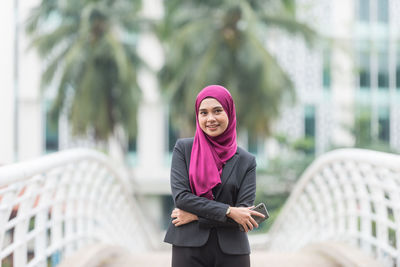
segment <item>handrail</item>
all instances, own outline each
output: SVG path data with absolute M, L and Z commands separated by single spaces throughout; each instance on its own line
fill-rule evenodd
M 12 262 L 14 267 L 29 266 L 47 266 L 47 262 L 51 261 L 55 265 L 63 258 L 67 257 L 84 246 L 97 243 L 121 246 L 129 250 L 142 250 L 154 247 L 157 241 L 153 229 L 149 229 L 139 206 L 134 197 L 134 189 L 123 168 L 119 168 L 106 156 L 93 150 L 83 149 L 73 149 L 45 156 L 29 161 L 0 167 L 0 259 L 2 264 L 7 261 Z
M 274 224 L 269 232 L 269 248 L 273 250 L 296 250 L 306 245 L 314 242 L 333 241 L 343 242 L 358 247 L 367 254 L 377 259 L 386 266 L 400 266 L 400 156 L 381 152 L 357 149 L 340 149 L 321 156 L 304 172 Z

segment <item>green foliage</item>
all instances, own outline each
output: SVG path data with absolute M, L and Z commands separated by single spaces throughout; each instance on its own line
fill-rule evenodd
M 281 151 L 277 157 L 268 159 L 268 165 L 267 169 L 261 171 L 265 174 L 274 177 L 282 182 L 295 183 L 297 180 L 305 170 L 312 162 L 315 158 L 314 150 L 315 144 L 314 139 L 309 137 L 301 138 L 294 140 L 290 140 L 286 135 L 278 134 L 274 136 L 278 142 L 280 146 L 280 151 Z
M 314 154 L 315 148 L 315 143 L 314 138 L 306 137 L 304 138 L 300 138 L 296 140 L 291 144 L 292 148 L 296 151 L 302 152 L 307 155 Z
M 365 147 L 372 143 L 372 139 L 371 120 L 371 112 L 370 108 L 363 108 L 365 109 L 360 109 L 360 110 L 355 118 L 353 133 L 356 139 L 356 143 L 355 146 L 358 147 Z
M 278 134 L 274 136 L 277 142 L 281 145 L 288 145 L 288 137 L 285 135 L 282 134 Z
M 295 183 L 297 180 L 305 170 L 312 162 L 315 158 L 312 154 L 299 153 L 295 153 L 291 152 L 279 157 L 274 158 L 270 159 L 268 167 L 264 172 L 269 175 L 274 177 L 279 180 L 283 183 Z
M 271 216 L 267 224 L 263 225 L 257 230 L 266 233 L 278 215 L 290 193 L 289 191 L 298 180 L 306 169 L 312 162 L 315 158 L 314 153 L 314 140 L 310 138 L 302 138 L 291 141 L 286 135 L 278 134 L 275 137 L 279 144 L 281 153 L 277 157 L 269 159 L 267 169 L 261 170 L 263 169 L 258 170 L 259 177 L 257 185 L 256 203 L 262 202 L 266 202 Z M 284 186 L 286 192 L 275 194 L 270 194 L 275 190 L 268 190 L 268 187 L 272 185 L 267 182 L 272 180 L 267 178 L 272 178 L 274 184 Z M 263 176 L 265 179 L 261 180 Z
M 136 82 L 136 68 L 141 63 L 136 53 L 136 43 L 127 37 L 137 34 L 138 28 L 137 12 L 140 7 L 141 1 L 109 0 L 42 0 L 38 6 L 31 11 L 30 16 L 27 22 L 26 30 L 32 39 L 31 44 L 38 52 L 45 62 L 45 66 L 42 77 L 42 87 L 44 91 L 55 84 L 57 93 L 51 111 L 52 117 L 58 118 L 61 112 L 67 112 L 74 132 L 78 135 L 86 135 L 89 131 L 99 140 L 105 140 L 113 133 L 116 126 L 121 124 L 128 133 L 134 133 L 136 125 L 137 104 L 140 92 Z
M 278 216 L 281 210 L 289 195 L 290 194 L 282 194 L 270 195 L 266 194 L 263 190 L 257 190 L 255 204 L 261 203 L 261 202 L 266 204 L 268 211 L 270 216 L 268 220 L 260 225 L 259 228 L 255 229 L 254 232 L 267 232 L 270 228 L 275 220 Z
M 400 153 L 399 151 L 391 147 L 389 143 L 375 140 L 368 144 L 364 144 L 356 146 L 358 148 L 373 150 L 378 151 L 390 153 L 394 153 L 396 154 Z
M 289 0 L 275 1 L 254 0 L 248 1 L 229 0 L 209 1 L 194 1 L 172 0 L 165 2 L 166 7 L 165 18 L 163 22 L 157 29 L 158 34 L 163 43 L 166 53 L 166 63 L 160 74 L 161 82 L 168 100 L 172 103 L 171 112 L 173 116 L 185 120 L 173 120 L 178 124 L 180 129 L 187 129 L 193 127 L 194 113 L 194 100 L 200 89 L 209 84 L 220 84 L 226 86 L 231 92 L 235 100 L 239 127 L 244 128 L 257 135 L 264 135 L 270 132 L 271 121 L 278 116 L 282 102 L 291 103 L 295 100 L 295 94 L 291 80 L 281 68 L 276 60 L 266 48 L 265 42 L 269 38 L 267 29 L 272 28 L 277 28 L 302 35 L 309 43 L 315 37 L 315 33 L 307 26 L 296 21 L 294 1 Z
M 371 107 L 364 106 L 362 107 L 358 107 L 355 119 L 354 127 L 350 128 L 350 130 L 353 134 L 355 138 L 355 147 L 360 148 L 374 150 L 383 152 L 394 153 L 398 153 L 400 152 L 390 147 L 390 143 L 380 140 L 376 137 L 373 136 L 372 129 L 372 112 Z

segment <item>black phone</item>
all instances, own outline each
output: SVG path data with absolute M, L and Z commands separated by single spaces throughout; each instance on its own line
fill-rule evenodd
M 261 217 L 253 215 L 252 216 L 253 218 L 257 223 L 259 225 L 263 222 L 269 218 L 269 214 L 267 209 L 264 203 L 259 203 L 258 205 L 251 209 L 252 210 L 256 211 L 264 215 L 266 217 Z M 245 231 L 244 230 L 243 226 L 239 224 L 239 227 L 241 231 Z

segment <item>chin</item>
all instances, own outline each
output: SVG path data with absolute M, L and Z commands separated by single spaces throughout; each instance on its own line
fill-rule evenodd
M 212 133 L 207 133 L 208 136 L 215 137 L 220 135 L 222 133 L 218 132 L 210 132 Z

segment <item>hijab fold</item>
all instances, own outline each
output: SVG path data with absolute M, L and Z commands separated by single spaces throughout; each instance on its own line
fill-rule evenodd
M 196 99 L 195 107 L 196 113 L 196 130 L 191 155 L 189 170 L 189 180 L 192 192 L 198 196 L 202 196 L 209 199 L 213 199 L 212 189 L 216 186 L 221 183 L 221 179 L 222 169 L 225 164 L 237 151 L 236 130 L 236 114 L 233 99 L 228 90 L 222 86 L 218 85 L 210 85 L 201 90 Z M 221 134 L 215 137 L 211 137 L 204 133 L 199 124 L 198 115 L 200 104 L 206 98 L 215 98 L 222 106 L 228 117 L 229 121 L 227 129 Z

